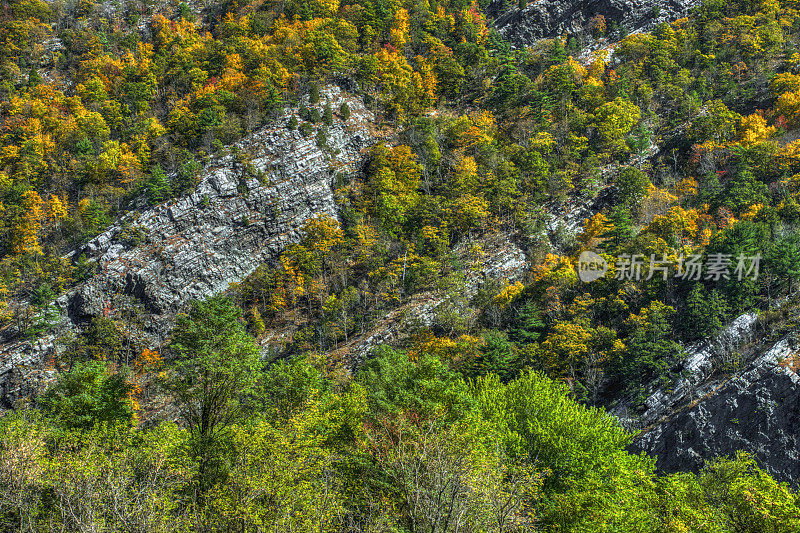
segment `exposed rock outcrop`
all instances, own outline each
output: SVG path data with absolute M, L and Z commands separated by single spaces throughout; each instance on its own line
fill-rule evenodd
M 700 4 L 698 0 L 539 0 L 530 0 L 525 8 L 521 10 L 517 7 L 504 12 L 501 7 L 502 2 L 494 1 L 488 11 L 496 16 L 495 26 L 501 34 L 518 47 L 529 45 L 540 39 L 566 35 L 590 34 L 589 23 L 594 16 L 601 15 L 608 26 L 613 22 L 624 28 L 630 33 L 649 30 L 662 22 L 672 21 L 687 15 L 689 10 Z
M 697 399 L 645 429 L 636 439 L 632 448 L 657 456 L 657 466 L 664 471 L 697 470 L 709 459 L 722 455 L 732 455 L 738 450 L 744 450 L 755 454 L 760 464 L 780 481 L 800 483 L 800 363 L 796 343 L 792 338 L 785 338 L 760 355 L 742 371 L 721 382 L 710 383 Z M 675 395 L 651 396 L 645 416 L 649 419 L 670 409 L 678 396 L 686 399 L 686 386 L 682 391 L 676 388 Z M 702 376 L 709 364 L 700 361 L 697 373 Z
M 169 332 L 174 315 L 190 300 L 207 298 L 228 288 L 231 283 L 241 281 L 261 264 L 274 259 L 289 244 L 298 240 L 300 230 L 308 219 L 323 215 L 337 216 L 333 187 L 334 176 L 339 172 L 354 172 L 360 169 L 363 149 L 374 142 L 371 114 L 358 98 L 348 97 L 337 86 L 321 91 L 320 108 L 327 100 L 335 110 L 346 100 L 352 115 L 346 123 L 338 119 L 325 131 L 326 146 L 320 147 L 315 132 L 305 136 L 286 127 L 290 115 L 297 111 L 290 109 L 271 126 L 258 131 L 233 146 L 232 153 L 212 162 L 204 169 L 199 184 L 190 195 L 147 209 L 132 212 L 73 254 L 86 256 L 97 264 L 98 273 L 60 297 L 55 303 L 63 315 L 57 332 L 34 343 L 16 342 L 0 346 L 0 379 L 6 401 L 18 395 L 24 367 L 38 364 L 52 352 L 55 333 L 68 330 L 97 316 L 112 314 L 122 305 L 137 305 L 144 310 L 144 332 L 157 342 Z M 131 230 L 140 236 L 141 242 L 131 245 Z

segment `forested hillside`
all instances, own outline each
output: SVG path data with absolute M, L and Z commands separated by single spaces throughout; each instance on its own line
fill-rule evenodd
M 169 1 L 3 0 L 0 16 L 0 368 L 0 524 L 7 531 L 529 531 L 800 532 L 797 322 L 800 246 L 800 3 L 794 0 L 708 0 L 690 10 L 635 7 L 636 29 L 616 1 L 604 14 L 578 2 L 563 2 L 565 19 L 537 4 L 457 0 Z M 510 35 L 497 20 L 530 28 L 546 19 L 553 26 Z M 586 257 L 605 270 L 588 279 Z M 732 334 L 731 324 L 747 323 L 746 334 Z

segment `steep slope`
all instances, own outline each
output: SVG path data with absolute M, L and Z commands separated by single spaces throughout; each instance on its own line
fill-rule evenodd
M 25 392 L 19 387 L 35 387 L 25 368 L 35 368 L 55 351 L 54 338 L 97 317 L 138 311 L 143 333 L 157 345 L 170 330 L 174 314 L 192 299 L 203 299 L 225 290 L 232 283 L 240 281 L 259 265 L 275 258 L 288 244 L 298 239 L 298 231 L 309 218 L 324 215 L 337 216 L 333 188 L 335 174 L 359 171 L 362 158 L 361 150 L 375 141 L 371 132 L 372 116 L 361 101 L 334 87 L 321 91 L 320 107 L 328 100 L 335 110 L 346 100 L 352 114 L 346 122 L 337 118 L 326 131 L 327 146 L 319 147 L 314 132 L 305 136 L 286 127 L 290 115 L 297 111 L 290 108 L 272 124 L 235 144 L 227 155 L 208 164 L 192 194 L 154 207 L 133 211 L 70 256 L 84 255 L 94 264 L 98 273 L 56 300 L 61 318 L 54 332 L 33 342 L 15 340 L 0 347 L 0 383 L 6 404 Z
M 778 480 L 797 483 L 800 478 L 800 378 L 796 338 L 785 338 L 766 350 L 742 371 L 722 382 L 711 386 L 709 391 L 696 400 L 644 430 L 634 444 L 633 449 L 658 456 L 658 468 L 668 472 L 691 470 L 697 471 L 708 460 L 715 457 L 732 455 L 738 450 L 745 450 L 755 454 L 760 464 Z M 667 398 L 661 398 L 653 406 L 667 404 Z

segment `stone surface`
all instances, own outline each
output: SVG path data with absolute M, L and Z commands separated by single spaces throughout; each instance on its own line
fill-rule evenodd
M 795 483 L 800 482 L 800 377 L 797 373 L 800 367 L 796 342 L 789 337 L 778 342 L 759 356 L 741 372 L 718 384 L 697 399 L 646 429 L 639 435 L 632 446 L 634 451 L 644 451 L 657 457 L 657 465 L 662 471 L 698 470 L 706 460 L 719 456 L 730 456 L 738 450 L 744 450 L 755 454 L 759 463 L 779 480 Z M 649 411 L 669 401 L 654 399 Z
M 518 47 L 523 47 L 543 38 L 549 38 L 565 35 L 590 35 L 588 25 L 593 16 L 602 15 L 609 26 L 613 21 L 631 33 L 650 30 L 659 23 L 672 21 L 685 16 L 691 8 L 700 4 L 698 0 L 529 0 L 525 9 L 521 10 L 517 7 L 503 12 L 500 7 L 501 2 L 494 0 L 488 12 L 496 17 L 495 26 L 501 34 Z

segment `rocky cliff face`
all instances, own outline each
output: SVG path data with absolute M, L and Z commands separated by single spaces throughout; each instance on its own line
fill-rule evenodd
M 502 10 L 502 2 L 496 1 L 491 4 L 490 11 L 496 18 L 495 25 L 499 32 L 518 47 L 523 47 L 543 38 L 550 38 L 563 35 L 577 35 L 590 34 L 589 24 L 593 17 L 601 14 L 608 26 L 613 22 L 631 33 L 647 30 L 662 22 L 672 21 L 687 15 L 689 9 L 700 4 L 698 0 L 529 0 L 524 10 L 515 7 L 507 11 Z
M 25 392 L 19 387 L 30 387 L 36 376 L 25 370 L 36 366 L 53 351 L 55 336 L 87 322 L 93 317 L 114 314 L 123 306 L 137 306 L 143 311 L 144 332 L 157 343 L 168 333 L 174 316 L 187 302 L 208 297 L 225 290 L 232 283 L 240 281 L 261 264 L 275 258 L 288 244 L 298 240 L 300 229 L 309 218 L 324 215 L 337 216 L 333 187 L 335 174 L 359 171 L 363 155 L 361 151 L 375 141 L 370 129 L 374 118 L 359 99 L 348 96 L 336 87 L 321 91 L 320 108 L 328 101 L 335 110 L 346 100 L 351 110 L 351 117 L 346 123 L 336 118 L 326 132 L 327 146 L 318 147 L 316 130 L 305 137 L 298 131 L 290 131 L 286 126 L 293 109 L 267 127 L 237 143 L 231 151 L 240 155 L 227 155 L 209 164 L 204 170 L 197 188 L 189 195 L 152 208 L 132 212 L 73 254 L 84 254 L 97 265 L 98 273 L 56 300 L 62 318 L 56 332 L 33 343 L 18 341 L 0 346 L 0 384 L 4 400 L 9 401 Z M 131 233 L 141 235 L 141 242 L 132 241 Z
M 634 449 L 657 455 L 659 468 L 667 471 L 698 470 L 707 459 L 722 455 L 730 455 L 739 450 L 745 450 L 755 454 L 761 465 L 780 481 L 800 483 L 800 370 L 800 361 L 796 339 L 786 338 L 775 344 L 758 357 L 741 372 L 722 382 L 715 384 L 703 395 L 642 432 L 633 445 Z

